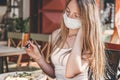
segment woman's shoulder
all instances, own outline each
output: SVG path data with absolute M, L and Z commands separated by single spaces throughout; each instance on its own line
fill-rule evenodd
M 59 28 L 60 29 L 56 29 L 56 30 L 52 32 L 52 38 L 53 38 L 59 35 L 61 29 Z
M 53 36 L 57 34 L 59 34 L 59 33 L 61 29 L 59 28 L 55 30 L 52 32 L 52 34 Z
M 56 30 L 52 32 L 52 41 L 53 43 L 55 39 L 56 40 L 58 37 L 61 29 L 59 28 L 60 29 L 56 29 Z

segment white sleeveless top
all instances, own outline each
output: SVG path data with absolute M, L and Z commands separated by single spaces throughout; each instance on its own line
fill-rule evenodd
M 55 72 L 56 80 L 88 80 L 88 70 L 87 68 L 85 72 L 84 70 L 84 72 L 79 74 L 73 78 L 70 79 L 66 78 L 65 77 L 65 73 L 67 61 L 70 54 L 69 54 L 71 50 L 72 49 L 61 49 L 57 48 L 53 53 L 51 57 L 52 63 L 54 64 L 55 68 Z

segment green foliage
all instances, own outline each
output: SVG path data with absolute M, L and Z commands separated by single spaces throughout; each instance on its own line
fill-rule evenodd
M 29 32 L 29 27 L 30 29 L 29 23 L 29 19 L 30 21 L 29 17 L 25 19 L 19 18 L 15 18 L 14 20 L 14 24 L 15 30 L 20 30 L 20 32 L 25 32 L 25 33 Z

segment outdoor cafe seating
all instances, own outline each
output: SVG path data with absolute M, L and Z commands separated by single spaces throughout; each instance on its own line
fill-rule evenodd
M 14 56 L 18 57 L 17 62 L 16 60 L 18 67 L 20 64 L 20 63 L 22 56 L 23 52 L 25 55 L 25 51 L 22 49 L 23 45 L 24 33 L 18 33 L 12 32 L 8 32 L 7 36 L 8 38 L 7 45 L 6 46 L 2 46 L 0 47 L 1 51 L 0 49 L 0 55 L 3 60 L 4 61 L 5 61 L 6 68 L 6 72 L 10 71 L 8 70 L 9 68 L 8 69 L 8 64 L 9 56 Z M 16 44 L 14 39 L 18 40 L 18 44 Z M 3 70 L 0 71 L 5 72 Z M 2 63 L 4 66 L 3 62 Z M 2 69 L 4 69 L 3 67 Z
M 10 72 L 9 71 L 9 62 L 7 58 L 9 58 L 9 56 L 17 56 L 18 58 L 16 62 L 17 62 L 16 64 L 18 64 L 19 61 L 19 64 L 22 64 L 20 62 L 22 58 L 22 55 L 25 54 L 23 43 L 23 36 L 24 34 L 23 33 L 9 32 L 8 33 L 8 46 L 0 46 L 3 48 L 3 52 L 0 52 L 0 56 L 4 58 L 6 65 L 5 63 L 6 67 L 5 71 L 6 69 L 5 73 L 6 72 L 8 72 L 8 74 L 14 74 Z M 48 58 L 50 52 L 51 40 L 51 35 L 49 34 L 43 34 L 35 33 L 31 33 L 30 36 L 30 38 L 32 38 L 33 43 L 39 47 L 41 54 L 42 52 L 43 56 L 45 56 L 46 60 L 47 62 L 48 60 L 49 56 Z M 17 39 L 18 40 L 18 44 L 14 44 L 17 42 L 14 42 L 14 39 Z M 30 65 L 31 57 L 28 62 L 28 67 Z M 2 70 L 2 73 L 4 73 L 4 69 L 5 68 L 0 69 Z M 6 74 L 2 74 L 2 76 L 8 75 L 7 74 L 7 73 Z M 2 66 L 4 66 L 3 62 L 2 61 Z M 11 49 L 11 51 L 10 51 L 6 49 Z M 43 54 L 45 52 L 47 53 L 45 54 Z M 46 49 L 48 51 L 45 51 Z M 1 47 L 0 49 L 1 51 Z M 20 56 L 20 60 L 19 58 Z M 16 47 L 13 47 L 14 46 Z M 21 48 L 18 48 L 19 47 Z M 12 50 L 13 49 L 15 50 Z

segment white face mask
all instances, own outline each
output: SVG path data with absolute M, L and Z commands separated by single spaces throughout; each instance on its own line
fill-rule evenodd
M 67 28 L 72 29 L 77 29 L 81 27 L 81 21 L 78 19 L 73 19 L 68 17 L 66 13 L 65 12 L 63 16 L 64 22 Z

